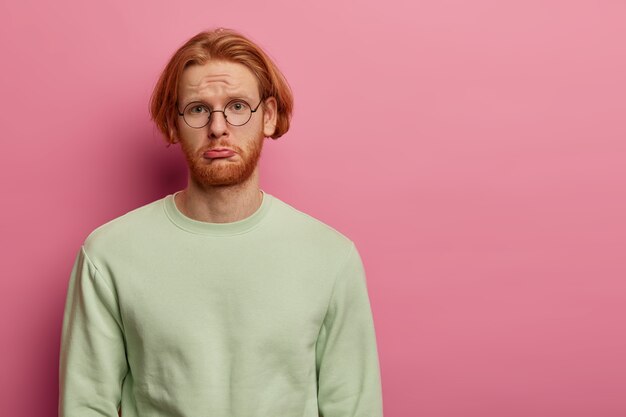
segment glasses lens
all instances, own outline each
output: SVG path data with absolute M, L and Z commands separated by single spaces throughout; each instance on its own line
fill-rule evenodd
M 235 100 L 230 102 L 229 103 L 224 111 L 228 122 L 233 125 L 238 126 L 247 123 L 251 116 L 251 109 L 247 102 L 240 100 Z
M 207 124 L 210 113 L 208 107 L 200 102 L 194 102 L 187 105 L 183 113 L 184 120 L 190 127 L 200 128 Z

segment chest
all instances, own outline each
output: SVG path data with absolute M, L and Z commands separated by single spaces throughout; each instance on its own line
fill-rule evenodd
M 266 358 L 276 357 L 282 359 L 300 355 L 314 347 L 328 304 L 328 298 L 321 284 L 323 277 L 317 276 L 315 271 L 286 263 L 224 262 L 196 261 L 184 268 L 162 262 L 156 267 L 136 268 L 132 276 L 127 276 L 119 287 L 122 318 L 128 342 L 134 350 L 146 352 L 155 350 L 174 351 L 183 349 L 191 353 L 222 352 L 251 352 Z

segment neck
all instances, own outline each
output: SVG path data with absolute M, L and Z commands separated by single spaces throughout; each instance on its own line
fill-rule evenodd
M 257 180 L 252 178 L 244 183 L 226 186 L 200 186 L 191 180 L 185 189 L 176 196 L 175 203 L 179 210 L 188 217 L 200 221 L 214 223 L 224 223 L 235 222 L 246 218 L 253 214 L 261 205 L 263 197 Z

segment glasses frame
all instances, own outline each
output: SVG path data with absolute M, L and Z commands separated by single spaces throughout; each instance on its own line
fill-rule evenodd
M 211 110 L 208 105 L 201 101 L 193 101 L 189 103 L 184 107 L 183 112 L 180 112 L 178 106 L 178 102 L 176 102 L 176 106 L 177 110 L 179 116 L 182 116 L 184 121 L 190 128 L 199 129 L 203 128 L 209 124 L 210 120 L 212 114 L 216 112 L 222 112 L 227 123 L 233 126 L 242 126 L 248 123 L 252 116 L 257 110 L 263 101 L 262 98 L 255 108 L 250 110 L 250 116 L 247 121 L 241 124 L 234 124 L 228 121 L 227 115 L 225 114 L 225 110 Z M 206 123 L 200 127 L 191 126 L 184 117 L 184 112 L 191 104 L 199 103 L 206 106 L 208 108 L 209 112 Z M 231 100 L 226 104 L 225 109 L 232 103 L 238 101 L 246 103 L 251 108 L 250 104 L 246 100 L 237 98 Z

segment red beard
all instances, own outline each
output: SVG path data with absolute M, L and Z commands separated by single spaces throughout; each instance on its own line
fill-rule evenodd
M 200 186 L 222 186 L 233 185 L 243 183 L 252 175 L 260 159 L 262 151 L 264 136 L 260 137 L 249 142 L 251 144 L 246 148 L 241 148 L 234 145 L 224 144 L 214 144 L 209 147 L 204 147 L 198 151 L 194 151 L 186 141 L 180 141 L 182 151 L 186 159 L 192 179 Z M 238 154 L 230 158 L 207 159 L 202 155 L 207 149 L 225 147 L 234 150 Z

